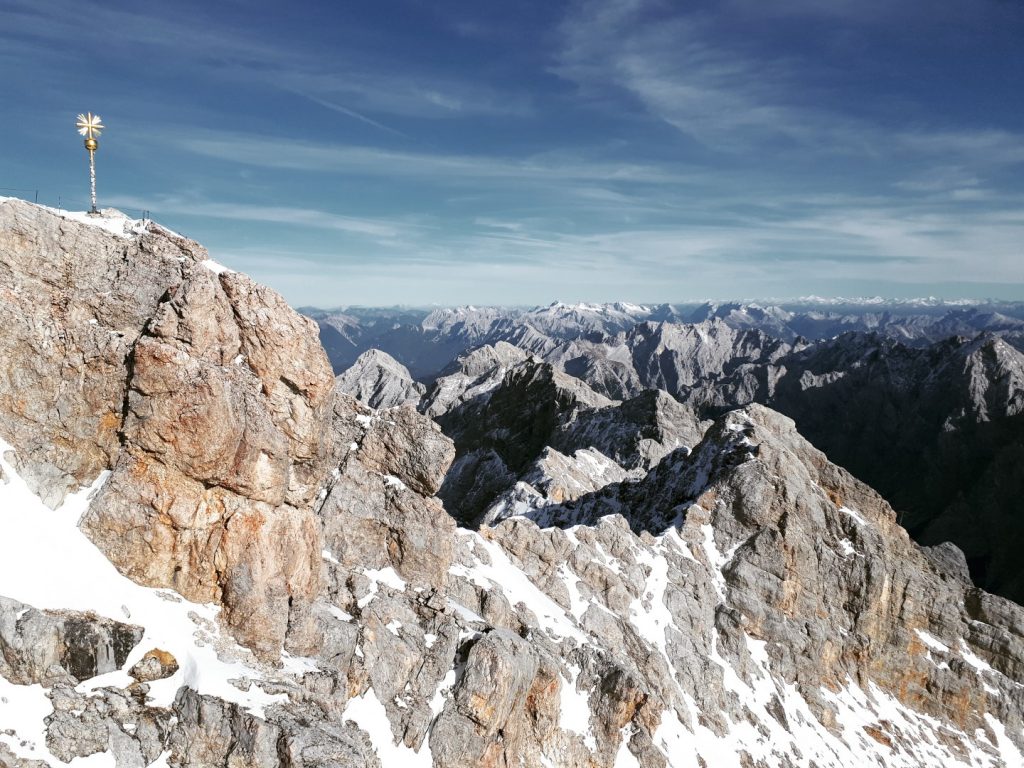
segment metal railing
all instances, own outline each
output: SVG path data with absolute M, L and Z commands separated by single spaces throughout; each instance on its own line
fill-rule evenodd
M 0 187 L 0 195 L 17 197 L 38 204 L 49 205 L 59 211 L 68 210 L 81 210 L 86 211 L 91 208 L 91 202 L 74 199 L 59 194 L 54 198 L 45 197 L 40 201 L 40 190 L 36 189 L 16 188 L 10 188 Z M 118 210 L 131 215 L 135 218 L 140 218 L 145 221 L 153 220 L 149 209 L 139 209 L 128 207 L 116 206 Z M 5 195 L 3 193 L 20 193 L 22 194 Z M 26 193 L 32 194 L 30 198 Z M 52 203 L 47 203 L 48 198 Z
M 28 192 L 33 193 L 33 198 L 32 202 L 38 203 L 39 190 L 16 188 L 8 188 L 0 187 L 0 192 L 19 192 L 23 193 Z

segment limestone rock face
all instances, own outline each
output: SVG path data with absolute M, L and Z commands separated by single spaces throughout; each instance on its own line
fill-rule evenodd
M 333 405 L 337 432 L 350 441 L 338 472 L 330 481 L 320 510 L 326 548 L 332 558 L 348 569 L 378 569 L 392 567 L 402 579 L 425 586 L 444 584 L 450 560 L 455 522 L 432 495 L 440 485 L 455 453 L 452 443 L 441 432 L 439 427 L 408 406 L 375 412 L 359 404 L 350 397 L 338 391 Z
M 427 394 L 422 406 L 424 413 L 435 419 L 474 399 L 484 396 L 500 384 L 509 369 L 526 361 L 530 357 L 527 352 L 506 342 L 499 342 L 493 346 L 485 345 L 459 358 L 443 371 Z
M 352 366 L 338 376 L 337 381 L 339 389 L 374 409 L 389 408 L 401 405 L 418 405 L 425 391 L 425 387 L 414 380 L 407 368 L 386 353 L 372 348 L 360 355 Z
M 396 476 L 420 495 L 430 496 L 437 492 L 443 481 L 445 474 L 455 455 L 454 446 L 435 423 L 421 416 L 409 406 L 389 410 L 371 419 L 371 429 L 367 431 L 359 448 L 361 461 L 364 465 L 385 475 Z
M 154 315 L 169 287 L 180 283 L 183 259 L 193 262 L 205 254 L 198 245 L 153 233 L 127 240 L 60 217 L 41 213 L 39 208 L 13 199 L 0 202 L 0 323 L 5 330 L 0 336 L 0 429 L 15 451 L 20 472 L 51 506 L 59 504 L 67 491 L 89 481 L 114 462 L 120 450 L 119 434 L 127 385 L 126 361 L 147 320 Z
M 488 633 L 470 648 L 463 676 L 456 693 L 449 701 L 434 726 L 433 735 L 438 747 L 434 755 L 443 765 L 464 768 L 502 765 L 503 752 L 510 749 L 495 738 L 499 731 L 505 730 L 516 711 L 524 708 L 538 672 L 538 660 L 529 644 L 517 635 L 506 630 L 497 629 Z M 506 738 L 514 743 L 515 731 L 509 727 Z M 551 677 L 551 688 L 555 687 L 557 678 Z
M 334 378 L 313 322 L 292 311 L 279 296 L 239 274 L 213 268 L 199 245 L 154 226 L 142 234 L 120 237 L 18 201 L 0 202 L 1 272 L 5 333 L 0 334 L 0 353 L 9 363 L 0 374 L 0 425 L 21 475 L 52 505 L 106 468 L 113 472 L 82 521 L 82 527 L 122 572 L 147 585 L 173 587 L 191 599 L 224 603 L 226 619 L 241 640 L 271 654 L 280 649 L 287 631 L 318 593 L 320 582 L 320 527 L 313 505 L 330 469 L 329 407 Z
M 267 653 L 277 653 L 288 629 L 319 591 L 319 529 L 312 503 L 325 471 L 326 417 L 333 377 L 311 322 L 295 314 L 279 299 L 234 272 L 217 274 L 200 263 L 182 266 L 181 283 L 170 288 L 153 321 L 136 341 L 126 365 L 127 386 L 121 455 L 81 526 L 122 571 L 144 584 L 173 587 L 190 599 L 223 602 L 227 620 L 241 640 Z

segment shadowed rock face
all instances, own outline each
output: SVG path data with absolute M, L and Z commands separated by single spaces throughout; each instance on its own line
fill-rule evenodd
M 599 413 L 615 405 L 535 360 L 511 365 L 490 397 L 450 398 L 487 416 L 486 426 L 460 425 L 479 445 L 477 465 L 514 466 L 550 496 L 547 503 L 478 530 L 459 529 L 435 495 L 447 480 L 456 449 L 436 424 L 406 405 L 374 412 L 336 388 L 312 326 L 244 276 L 208 270 L 196 245 L 159 231 L 119 240 L 22 203 L 0 203 L 7 239 L 34 257 L 0 255 L 1 271 L 32 322 L 0 336 L 0 346 L 23 376 L 37 375 L 43 402 L 19 409 L 8 379 L 0 380 L 0 433 L 15 447 L 17 466 L 51 502 L 105 468 L 110 471 L 81 524 L 123 574 L 221 604 L 224 623 L 263 660 L 241 662 L 232 643 L 220 649 L 275 698 L 257 712 L 202 689 L 202 669 L 157 707 L 145 682 L 79 691 L 78 678 L 123 667 L 142 630 L 95 616 L 36 611 L 15 601 L 0 600 L 0 676 L 44 684 L 53 710 L 40 725 L 52 756 L 62 761 L 109 751 L 119 765 L 148 766 L 163 756 L 171 766 L 347 768 L 424 763 L 438 768 L 558 765 L 573 768 L 704 765 L 1001 765 L 1024 759 L 1024 611 L 969 584 L 963 554 L 951 546 L 924 550 L 910 540 L 886 501 L 805 441 L 788 417 L 755 404 L 720 417 L 692 448 L 679 447 L 658 460 L 638 442 L 619 441 Z M 50 272 L 87 257 L 101 271 L 125 249 L 148 249 L 160 264 L 141 274 L 167 276 L 132 317 L 141 318 L 119 362 L 61 353 L 44 343 L 48 331 L 69 340 L 76 325 L 41 302 L 61 291 L 19 274 L 17 265 L 49 260 Z M 553 433 L 641 456 L 634 473 L 597 488 L 576 473 L 608 456 L 589 447 L 557 454 L 542 447 Z M 704 425 L 653 401 L 633 403 L 633 424 L 663 443 L 673 424 L 704 432 Z M 116 392 L 117 425 L 108 430 L 80 400 Z M 23 744 L 0 729 L 0 762 L 31 766 Z M 79 385 L 102 372 L 116 384 Z M 515 422 L 517 408 L 536 417 L 533 426 Z M 488 478 L 463 464 L 465 482 Z
M 18 685 L 47 684 L 69 680 L 76 683 L 122 668 L 132 649 L 142 640 L 144 628 L 98 617 L 93 614 L 69 611 L 40 611 L 4 597 L 0 597 L 0 676 Z
M 1024 588 L 1016 562 L 1016 544 L 1024 540 L 1024 525 L 1021 521 L 1019 495 L 1024 489 L 1024 478 L 1015 459 L 1024 449 L 1024 355 L 997 337 L 955 338 L 925 349 L 912 349 L 880 337 L 849 335 L 810 349 L 784 362 L 787 370 L 766 402 L 794 418 L 800 431 L 832 458 L 879 490 L 902 515 L 901 521 L 920 543 L 932 545 L 950 539 L 966 552 L 976 582 L 1017 601 L 1024 600 Z
M 550 365 L 529 359 L 508 368 L 498 367 L 502 378 L 469 399 L 455 398 L 457 406 L 435 416 L 445 433 L 455 441 L 460 458 L 441 490 L 441 496 L 462 521 L 475 521 L 498 492 L 506 489 L 541 453 L 550 442 L 557 428 L 571 421 L 581 411 L 611 405 L 612 401 L 595 393 L 580 381 L 554 370 Z M 489 466 L 485 474 L 480 467 Z M 448 394 L 449 387 L 439 390 Z
M 482 347 L 461 359 L 455 369 L 437 380 L 420 407 L 434 417 L 455 443 L 458 457 L 439 492 L 446 504 L 463 522 L 495 521 L 508 515 L 512 508 L 560 502 L 651 468 L 670 452 L 697 444 L 710 421 L 701 422 L 694 412 L 662 391 L 650 390 L 622 403 L 600 396 L 585 384 L 503 342 L 496 347 Z
M 642 323 L 621 336 L 598 343 L 572 342 L 546 356 L 554 367 L 561 363 L 602 394 L 618 396 L 622 388 L 589 376 L 595 365 L 626 366 L 637 388 L 657 388 L 689 408 L 693 422 L 757 401 L 793 417 L 801 433 L 831 458 L 880 491 L 901 512 L 902 522 L 920 542 L 931 546 L 950 539 L 965 551 L 974 578 L 983 586 L 1018 601 L 1024 600 L 1024 583 L 1015 556 L 1024 535 L 1019 499 L 1024 495 L 1024 480 L 1018 460 L 1024 450 L 1021 409 L 1024 402 L 1024 355 L 1002 337 L 986 334 L 972 338 L 955 337 L 923 347 L 911 347 L 881 333 L 848 333 L 827 341 L 783 343 L 755 328 L 734 328 L 717 315 L 690 326 Z M 654 396 L 648 391 L 618 406 L 582 415 L 560 431 L 579 435 L 629 469 L 635 459 L 623 450 L 646 432 L 671 435 L 669 410 L 659 407 L 653 420 L 638 419 L 633 404 Z M 564 453 L 579 447 L 555 436 L 549 444 Z M 658 451 L 665 453 L 672 441 L 662 439 Z M 606 439 L 593 427 L 603 425 Z

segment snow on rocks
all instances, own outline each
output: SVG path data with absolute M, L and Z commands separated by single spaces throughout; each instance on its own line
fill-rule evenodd
M 63 210 L 59 211 L 59 215 L 63 218 L 102 229 L 121 238 L 130 238 L 147 232 L 148 220 L 142 219 L 132 219 L 117 209 L 108 208 L 100 210 L 97 215 L 86 212 L 67 211 Z
M 402 768 L 432 768 L 433 764 L 429 747 L 426 743 L 419 751 L 412 750 L 395 739 L 386 710 L 371 687 L 361 695 L 350 699 L 341 717 L 353 722 L 369 735 L 377 755 L 383 766 L 402 766 Z
M 234 272 L 231 270 L 225 266 L 211 259 L 208 258 L 200 262 L 201 265 L 215 274 L 219 275 Z
M 503 593 L 511 605 L 522 603 L 535 614 L 542 628 L 557 637 L 571 637 L 582 643 L 587 638 L 563 608 L 537 586 L 518 568 L 512 563 L 508 555 L 498 543 L 486 539 L 478 534 L 460 531 L 460 538 L 472 537 L 474 545 L 482 550 L 489 563 L 478 557 L 472 566 L 457 564 L 450 566 L 449 573 L 462 577 L 488 590 L 497 589 Z
M 107 685 L 126 687 L 133 682 L 127 671 L 154 647 L 166 650 L 176 658 L 180 667 L 172 676 L 150 683 L 150 704 L 168 707 L 182 685 L 238 704 L 259 717 L 266 707 L 285 698 L 282 694 L 267 694 L 257 681 L 242 690 L 232 680 L 259 681 L 275 673 L 257 662 L 247 650 L 221 636 L 217 628 L 218 607 L 187 602 L 169 590 L 145 588 L 123 577 L 76 526 L 90 499 L 107 477 L 104 473 L 89 487 L 69 496 L 61 506 L 51 511 L 32 493 L 6 458 L 0 458 L 0 465 L 7 480 L 0 489 L 0 594 L 39 609 L 68 609 L 117 618 L 126 617 L 145 628 L 143 638 L 129 656 L 122 670 L 98 676 L 80 684 L 77 689 L 84 694 Z M 0 715 L 14 710 L 35 715 L 45 707 L 38 694 L 3 681 L 8 702 L 21 702 L 12 710 L 0 709 Z M 0 457 L 11 448 L 0 441 Z M 20 738 L 29 738 L 33 732 L 18 730 Z M 0 723 L 12 722 L 0 716 Z
M 844 506 L 840 507 L 840 511 L 854 520 L 859 525 L 864 526 L 868 525 L 868 521 L 856 510 Z

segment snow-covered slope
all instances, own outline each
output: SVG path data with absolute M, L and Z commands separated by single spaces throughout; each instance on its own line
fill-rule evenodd
M 126 687 L 134 681 L 126 672 L 149 651 L 157 648 L 173 654 L 180 667 L 172 676 L 151 683 L 147 702 L 153 707 L 169 707 L 181 686 L 237 704 L 256 716 L 262 716 L 266 706 L 287 697 L 267 692 L 257 680 L 279 680 L 290 671 L 303 671 L 309 662 L 287 658 L 281 671 L 257 662 L 252 653 L 221 633 L 217 620 L 219 605 L 190 603 L 171 590 L 146 588 L 121 575 L 78 527 L 79 520 L 108 473 L 101 474 L 92 485 L 68 497 L 58 509 L 48 509 L 28 487 L 8 460 L 0 458 L 4 482 L 0 486 L 0 595 L 42 610 L 70 610 L 100 615 L 143 626 L 145 633 L 120 670 L 96 677 L 77 686 L 82 693 L 104 686 Z M 59 764 L 46 745 L 42 720 L 53 712 L 53 706 L 41 685 L 16 686 L 0 677 L 0 741 L 21 757 Z M 115 765 L 108 755 L 73 760 L 72 765 Z M 0 441 L 0 457 L 12 448 Z

